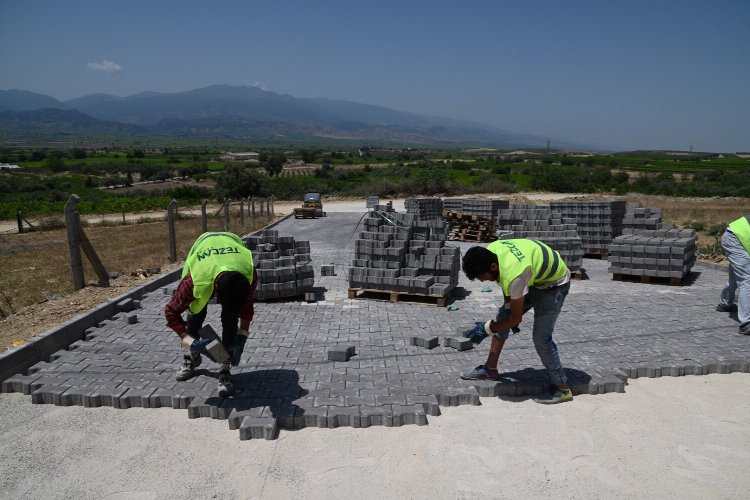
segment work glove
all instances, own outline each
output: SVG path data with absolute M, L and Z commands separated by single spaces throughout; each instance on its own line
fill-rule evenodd
M 482 340 L 490 335 L 491 332 L 489 328 L 491 320 L 485 323 L 479 322 L 475 322 L 474 327 L 463 333 L 464 337 L 469 338 L 474 344 L 478 344 L 482 342 Z
M 182 338 L 182 346 L 188 349 L 192 352 L 196 352 L 209 358 L 211 361 L 216 362 L 216 361 L 206 348 L 209 343 L 211 343 L 212 339 L 207 339 L 203 338 L 195 339 L 189 335 Z
M 238 366 L 242 353 L 243 353 L 245 344 L 249 335 L 249 331 L 244 329 L 239 329 L 235 338 L 234 345 L 232 349 L 231 362 L 231 366 Z

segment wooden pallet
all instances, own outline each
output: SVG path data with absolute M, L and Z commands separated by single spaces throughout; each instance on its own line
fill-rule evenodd
M 353 299 L 357 298 L 389 301 L 394 303 L 398 302 L 416 304 L 437 305 L 435 306 L 444 307 L 449 296 L 438 296 L 415 293 L 411 293 L 358 288 L 348 288 L 348 298 Z
M 671 286 L 681 286 L 683 283 L 683 278 L 678 278 L 660 277 L 640 275 L 630 275 L 618 273 L 613 273 L 612 279 L 615 281 L 638 282 L 646 284 L 656 283 L 661 284 L 668 284 Z

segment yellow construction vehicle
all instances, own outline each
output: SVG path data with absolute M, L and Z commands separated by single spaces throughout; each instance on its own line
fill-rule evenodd
M 316 192 L 309 192 L 304 195 L 302 207 L 293 209 L 295 218 L 312 218 L 326 216 L 326 212 L 323 210 L 320 193 Z

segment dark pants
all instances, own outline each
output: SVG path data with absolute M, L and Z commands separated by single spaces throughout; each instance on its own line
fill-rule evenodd
M 238 317 L 236 313 L 227 313 L 222 306 L 221 318 L 222 326 L 222 343 L 229 353 L 233 347 L 238 329 Z M 199 338 L 198 332 L 202 327 L 207 314 L 207 305 L 200 312 L 194 315 L 188 312 L 187 325 L 187 330 L 189 335 L 194 338 Z

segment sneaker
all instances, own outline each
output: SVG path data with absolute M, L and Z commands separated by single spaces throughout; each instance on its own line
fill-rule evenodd
M 499 374 L 496 369 L 491 369 L 487 368 L 483 365 L 479 365 L 471 371 L 465 372 L 460 375 L 461 378 L 465 380 L 499 380 Z
M 739 333 L 745 335 L 750 335 L 750 321 L 749 323 L 739 326 Z
M 534 399 L 535 402 L 542 404 L 555 404 L 570 401 L 573 399 L 572 391 L 568 389 L 567 390 L 561 389 L 557 389 L 554 393 L 545 395 Z
M 234 393 L 234 386 L 232 377 L 229 371 L 223 371 L 219 373 L 218 380 L 218 393 L 219 397 L 226 397 Z
M 193 357 L 190 355 L 186 354 L 182 364 L 178 370 L 176 374 L 176 381 L 186 381 L 194 376 L 194 370 L 201 364 L 202 360 L 201 356 Z
M 735 304 L 723 305 L 725 304 L 720 304 L 716 306 L 716 311 L 721 312 L 727 312 L 731 313 L 733 312 L 737 312 L 737 305 Z

